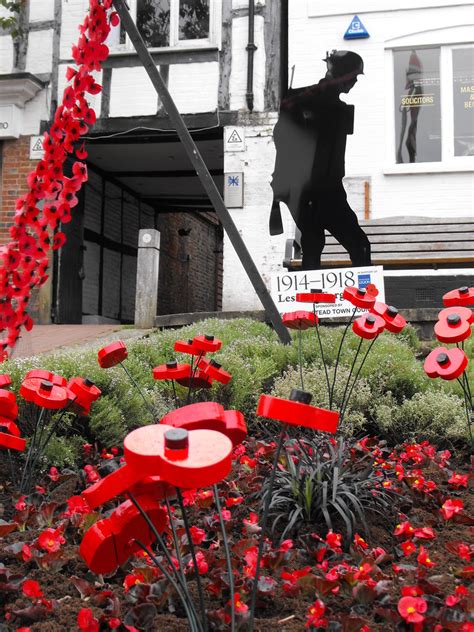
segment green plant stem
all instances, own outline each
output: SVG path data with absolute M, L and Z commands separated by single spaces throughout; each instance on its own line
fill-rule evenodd
M 340 421 L 342 421 L 343 415 L 344 404 L 346 396 L 349 386 L 350 382 L 355 366 L 361 347 L 363 342 L 363 338 L 361 338 L 355 355 L 354 357 L 345 387 L 343 395 L 340 406 Z
M 330 411 L 332 408 L 333 399 L 338 367 L 339 366 L 340 356 L 342 349 L 343 343 L 347 334 L 348 329 L 353 320 L 357 310 L 357 305 L 353 311 L 349 320 L 345 328 L 339 344 L 335 365 L 334 369 L 333 378 L 332 384 L 329 396 L 329 405 Z
M 183 564 L 180 546 L 177 534 L 173 516 L 171 511 L 171 507 L 167 496 L 165 494 L 165 503 L 167 508 L 169 520 L 171 531 L 176 553 L 176 558 L 178 561 L 180 575 L 183 582 L 186 582 L 185 574 Z
M 205 353 L 201 352 L 200 353 L 193 367 L 193 362 L 191 365 L 191 376 L 188 391 L 186 400 L 186 404 L 189 404 L 191 401 L 191 394 L 192 392 L 194 379 L 198 369 L 199 363 L 201 360 L 204 354 Z
M 330 385 L 328 371 L 323 350 L 323 348 L 318 325 L 315 327 L 321 355 L 322 360 L 325 373 L 326 380 L 328 393 L 328 399 L 330 396 Z M 315 305 L 313 302 L 313 313 L 315 317 L 317 317 Z
M 299 369 L 301 385 L 301 388 L 304 392 L 303 366 L 302 368 L 302 335 L 301 330 L 298 330 L 298 355 Z
M 155 412 L 152 406 L 146 398 L 141 389 L 139 385 L 136 381 L 133 376 L 130 372 L 122 362 L 119 362 L 120 366 L 121 366 L 140 395 L 152 417 L 153 421 L 155 421 Z
M 287 424 L 284 424 L 281 431 L 275 454 L 269 481 L 269 486 L 264 505 L 264 509 L 262 519 L 261 531 L 259 544 L 256 565 L 256 570 L 252 589 L 250 610 L 249 627 L 250 632 L 254 631 L 253 629 L 257 592 L 260 573 L 260 565 L 263 553 L 264 541 L 268 518 L 272 494 L 278 462 L 283 445 L 284 438 L 287 430 Z
M 207 632 L 208 629 L 208 625 L 203 592 L 202 585 L 199 573 L 195 551 L 194 544 L 192 540 L 189 523 L 185 509 L 184 502 L 180 488 L 176 488 L 177 496 L 183 519 L 185 530 L 189 545 L 198 592 L 198 594 L 204 629 Z
M 231 603 L 231 632 L 235 632 L 235 598 L 234 583 L 232 563 L 226 532 L 224 519 L 223 518 L 217 485 L 213 485 L 214 497 L 219 517 L 222 534 L 224 548 L 229 578 L 229 584 Z
M 372 339 L 360 364 L 349 392 L 347 398 L 344 404 L 343 400 L 343 407 L 341 411 L 341 421 L 343 420 L 352 392 L 369 353 L 379 335 L 377 335 Z
M 463 392 L 463 396 L 466 414 L 467 424 L 471 447 L 471 451 L 474 447 L 474 440 L 472 432 L 471 423 L 472 403 L 472 399 L 470 396 L 470 391 L 467 389 L 469 388 L 465 374 L 463 374 L 463 378 L 462 382 L 458 377 L 457 380 L 462 388 Z
M 163 574 L 173 587 L 181 600 L 191 627 L 191 632 L 202 632 L 202 629 L 198 622 L 195 618 L 195 614 L 191 610 L 183 593 L 178 585 L 172 576 L 150 549 L 149 549 L 139 540 L 135 538 L 135 541 L 141 549 L 147 553 L 155 565 Z
M 41 455 L 45 450 L 51 439 L 67 411 L 77 398 L 77 395 L 74 399 L 70 400 L 67 405 L 63 410 L 60 416 L 54 423 L 42 446 L 41 441 L 45 425 L 43 425 L 38 442 L 38 446 L 34 457 L 32 461 L 30 479 L 32 475 L 37 462 Z
M 146 513 L 130 491 L 126 493 L 148 525 L 155 537 L 171 569 L 173 569 L 176 574 L 178 582 L 181 586 L 183 593 L 188 601 L 188 605 L 193 612 L 196 621 L 199 621 L 195 608 L 195 607 L 188 590 L 187 584 L 176 571 L 173 561 L 166 545 L 157 529 Z M 203 630 L 201 624 L 199 624 L 199 630 Z
M 27 472 L 29 471 L 29 467 L 33 452 L 36 446 L 36 439 L 38 427 L 41 422 L 45 412 L 45 408 L 42 407 L 36 422 L 33 434 L 29 447 L 25 464 L 23 470 L 20 485 L 20 493 L 23 493 L 24 489 L 24 485 L 28 479 Z

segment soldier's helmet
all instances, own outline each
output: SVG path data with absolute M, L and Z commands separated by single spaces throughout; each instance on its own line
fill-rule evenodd
M 327 64 L 328 70 L 326 76 L 329 78 L 335 79 L 350 76 L 356 76 L 363 73 L 364 66 L 362 58 L 358 54 L 351 51 L 338 50 L 334 50 L 330 53 L 327 53 L 326 57 L 324 60 Z

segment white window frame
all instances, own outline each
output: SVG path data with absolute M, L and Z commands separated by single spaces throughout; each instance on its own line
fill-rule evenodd
M 179 0 L 170 0 L 170 45 L 165 47 L 151 47 L 147 50 L 151 52 L 166 52 L 180 50 L 184 51 L 208 49 L 221 49 L 222 15 L 222 0 L 210 0 L 209 5 L 209 37 L 201 39 L 179 40 Z M 109 43 L 111 54 L 129 53 L 134 52 L 134 48 L 127 33 L 125 44 L 115 44 Z M 128 0 L 131 16 L 136 22 L 137 8 L 137 0 Z M 120 30 L 120 25 L 115 28 Z
M 385 157 L 384 174 L 388 175 L 426 173 L 474 171 L 474 156 L 454 156 L 454 124 L 452 51 L 456 49 L 469 48 L 474 48 L 474 44 L 472 40 L 472 29 L 469 39 L 462 35 L 467 27 L 473 29 L 471 24 L 461 27 L 432 31 L 428 36 L 427 32 L 415 34 L 401 38 L 388 44 L 385 49 L 385 92 L 386 96 L 385 123 Z M 394 72 L 394 51 L 412 49 L 438 48 L 440 52 L 440 89 L 441 111 L 441 160 L 437 162 L 427 162 L 396 164 Z M 449 30 L 452 34 L 454 41 L 449 41 Z

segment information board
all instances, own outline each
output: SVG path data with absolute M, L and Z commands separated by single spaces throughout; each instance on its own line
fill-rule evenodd
M 338 318 L 349 317 L 355 308 L 349 301 L 343 300 L 342 295 L 345 287 L 356 287 L 363 288 L 372 283 L 378 290 L 377 300 L 385 303 L 383 266 L 370 266 L 293 272 L 283 272 L 273 275 L 271 286 L 271 294 L 280 313 L 302 310 L 312 310 L 312 303 L 296 302 L 296 294 L 317 290 L 323 292 L 336 294 L 336 302 L 332 304 L 320 304 L 316 306 L 316 312 L 320 318 Z M 366 311 L 358 309 L 356 314 Z

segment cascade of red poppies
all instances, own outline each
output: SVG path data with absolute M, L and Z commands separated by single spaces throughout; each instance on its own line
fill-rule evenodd
M 11 241 L 0 248 L 0 333 L 0 361 L 4 361 L 17 342 L 23 327 L 28 331 L 33 327 L 33 322 L 27 310 L 33 289 L 41 287 L 48 278 L 48 252 L 62 247 L 67 239 L 60 229 L 60 225 L 71 221 L 73 208 L 78 204 L 77 194 L 87 177 L 87 167 L 83 160 L 88 157 L 83 144 L 79 145 L 80 139 L 96 121 L 96 114 L 89 104 L 88 95 L 98 94 L 102 88 L 95 80 L 92 73 L 100 70 L 109 53 L 105 42 L 112 26 L 116 26 L 119 20 L 116 12 L 111 12 L 112 0 L 90 0 L 88 13 L 79 28 L 80 36 L 77 44 L 72 47 L 72 55 L 77 68 L 68 67 L 66 77 L 69 83 L 64 92 L 61 104 L 57 108 L 51 127 L 43 136 L 44 156 L 27 178 L 28 192 L 17 199 L 13 224 L 9 227 Z M 70 175 L 65 174 L 65 164 L 69 157 L 74 159 Z

